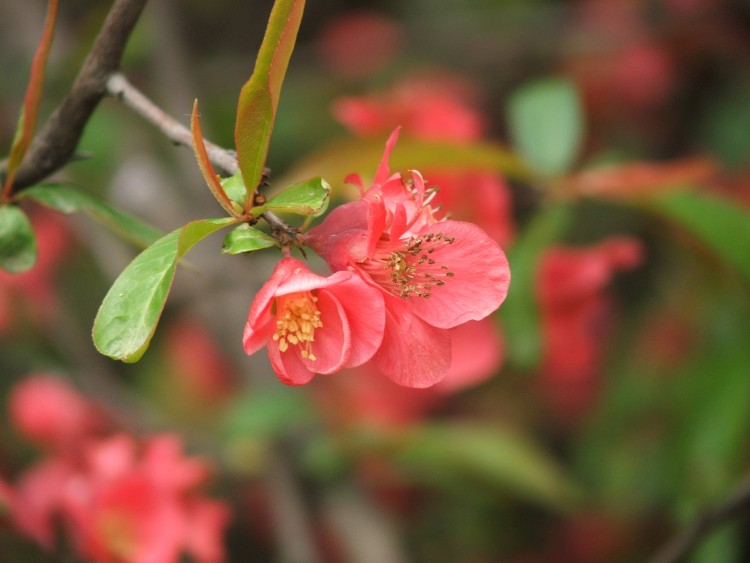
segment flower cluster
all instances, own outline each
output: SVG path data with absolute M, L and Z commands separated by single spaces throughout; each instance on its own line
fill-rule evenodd
M 361 179 L 354 174 L 347 179 L 360 187 L 361 199 L 337 207 L 304 237 L 304 242 L 324 259 L 335 273 L 327 279 L 316 275 L 294 258 L 284 258 L 256 297 L 250 311 L 244 337 L 245 350 L 251 354 L 267 343 L 273 368 L 284 382 L 294 384 L 307 383 L 315 373 L 331 373 L 345 367 L 357 366 L 371 359 L 375 367 L 395 382 L 408 387 L 428 387 L 443 379 L 451 364 L 451 328 L 485 318 L 499 307 L 506 296 L 510 279 L 508 262 L 500 246 L 475 224 L 436 217 L 431 202 L 436 192 L 427 188 L 419 171 L 391 174 L 387 160 L 399 134 L 397 129 L 391 136 L 371 187 L 365 190 Z
M 219 563 L 224 560 L 221 536 L 230 514 L 224 504 L 204 497 L 199 490 L 209 477 L 209 467 L 203 460 L 183 456 L 180 438 L 170 434 L 153 436 L 141 443 L 128 433 L 105 431 L 109 423 L 93 404 L 72 390 L 56 377 L 40 374 L 28 378 L 14 389 L 10 401 L 11 418 L 20 433 L 48 450 L 48 456 L 25 471 L 12 486 L 0 481 L 0 504 L 16 528 L 48 550 L 55 549 L 57 525 L 61 525 L 77 555 L 86 560 L 108 563 L 176 563 L 186 553 L 199 563 Z

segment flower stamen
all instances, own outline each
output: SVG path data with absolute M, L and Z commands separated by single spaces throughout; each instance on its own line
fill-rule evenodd
M 280 352 L 286 352 L 290 346 L 298 346 L 302 357 L 314 362 L 317 358 L 312 351 L 312 343 L 315 339 L 315 329 L 323 326 L 316 304 L 319 299 L 308 292 L 299 292 L 279 297 L 276 302 L 276 330 L 272 337 L 273 341 L 277 341 Z
M 455 239 L 440 232 L 413 236 L 406 240 L 397 241 L 397 248 L 391 241 L 383 240 L 376 248 L 374 259 L 364 262 L 362 266 L 374 281 L 391 293 L 405 299 L 415 296 L 425 298 L 429 298 L 436 287 L 445 286 L 447 279 L 455 276 L 447 265 L 439 265 L 432 255 L 435 250 L 446 244 L 452 244 Z

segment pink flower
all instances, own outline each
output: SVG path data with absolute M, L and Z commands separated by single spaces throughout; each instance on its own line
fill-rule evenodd
M 288 257 L 280 261 L 268 282 L 260 289 L 250 309 L 243 339 L 246 352 L 250 355 L 266 344 L 273 369 L 285 384 L 298 385 L 309 382 L 316 373 L 329 374 L 344 368 L 360 365 L 371 358 L 381 343 L 385 318 L 383 298 L 378 290 L 368 285 L 351 272 L 345 271 L 337 272 L 327 278 L 312 273 L 302 261 Z
M 603 290 L 616 271 L 634 268 L 642 261 L 642 247 L 638 241 L 625 237 L 613 237 L 606 241 L 588 248 L 553 247 L 547 251 L 539 267 L 537 292 L 541 309 L 544 344 L 544 389 L 554 408 L 563 416 L 576 417 L 582 414 L 591 402 L 596 392 L 610 307 L 609 301 Z
M 19 530 L 47 549 L 52 549 L 54 542 L 54 528 L 55 518 L 60 515 L 61 500 L 64 490 L 75 476 L 76 468 L 67 460 L 54 457 L 46 459 L 25 471 L 12 490 L 10 510 L 13 521 Z
M 387 66 L 398 52 L 402 37 L 402 30 L 396 21 L 378 12 L 366 10 L 358 10 L 345 13 L 328 23 L 323 30 L 318 45 L 321 57 L 334 71 L 346 76 L 361 77 L 371 75 Z
M 27 377 L 13 388 L 9 396 L 9 409 L 11 418 L 17 430 L 28 439 L 42 446 L 55 449 L 64 453 L 77 448 L 87 439 L 93 437 L 107 426 L 103 415 L 96 406 L 71 388 L 62 380 L 54 376 L 45 374 L 36 374 Z
M 424 141 L 475 142 L 480 140 L 483 128 L 482 116 L 471 107 L 469 87 L 452 77 L 441 77 L 409 79 L 393 87 L 387 92 L 370 96 L 341 98 L 334 107 L 334 115 L 357 136 L 369 136 L 391 131 L 399 125 L 405 135 Z M 495 240 L 502 245 L 510 243 L 514 234 L 514 227 L 510 189 L 503 178 L 487 170 L 469 170 L 454 166 L 445 168 L 439 167 L 422 171 L 430 184 L 439 188 L 432 200 L 432 206 L 454 219 L 472 222 L 480 226 Z
M 468 142 L 478 140 L 481 136 L 484 125 L 481 117 L 470 103 L 471 94 L 467 85 L 452 77 L 440 76 L 414 78 L 401 82 L 387 91 L 373 95 L 357 97 L 345 97 L 338 100 L 333 107 L 334 116 L 352 132 L 360 136 L 368 136 L 386 133 L 398 125 L 403 126 L 405 132 L 416 138 L 433 141 L 447 141 Z
M 229 361 L 224 357 L 204 325 L 194 319 L 184 317 L 176 319 L 167 329 L 165 336 L 165 351 L 169 369 L 170 382 L 168 385 L 170 394 L 174 395 L 175 391 L 174 387 L 178 385 L 188 408 L 198 407 L 203 409 L 219 405 L 233 395 L 239 383 L 239 378 Z
M 431 195 L 418 172 L 413 171 L 408 181 L 399 174 L 390 175 L 386 161 L 398 135 L 398 130 L 391 135 L 373 184 L 362 196 L 361 200 L 340 206 L 330 213 L 323 223 L 310 231 L 305 240 L 335 270 L 348 270 L 356 273 L 373 286 L 380 288 L 385 302 L 386 318 L 382 345 L 373 358 L 378 369 L 400 384 L 411 387 L 429 387 L 444 377 L 451 364 L 450 336 L 447 330 L 469 321 L 483 319 L 499 307 L 505 298 L 510 280 L 510 273 L 506 257 L 498 244 L 476 225 L 452 220 L 436 221 L 429 203 Z
M 146 444 L 141 455 L 131 435 L 119 434 L 90 448 L 83 468 L 67 486 L 61 504 L 62 516 L 74 539 L 76 548 L 81 555 L 94 561 L 111 562 L 127 561 L 131 563 L 176 563 L 182 553 L 190 553 L 199 563 L 217 563 L 223 560 L 221 536 L 229 515 L 224 505 L 203 499 L 198 490 L 208 474 L 208 469 L 202 461 L 183 457 L 179 439 L 170 435 L 152 437 Z M 197 521 L 207 525 L 199 538 L 192 537 Z

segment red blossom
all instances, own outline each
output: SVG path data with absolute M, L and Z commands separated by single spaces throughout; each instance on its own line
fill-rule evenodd
M 429 387 L 444 377 L 451 363 L 450 335 L 446 330 L 470 321 L 483 319 L 498 308 L 506 296 L 510 275 L 507 259 L 498 244 L 476 225 L 452 220 L 437 221 L 429 204 L 432 194 L 426 189 L 420 174 L 414 170 L 409 179 L 389 172 L 387 161 L 398 134 L 398 129 L 390 137 L 372 186 L 363 193 L 361 200 L 340 206 L 331 213 L 322 224 L 310 231 L 305 240 L 335 270 L 351 270 L 382 291 L 385 302 L 386 320 L 382 345 L 373 358 L 376 367 L 400 384 L 411 387 Z
M 412 78 L 396 85 L 388 91 L 368 96 L 340 98 L 334 105 L 333 112 L 336 118 L 355 134 L 361 136 L 371 136 L 388 132 L 398 125 L 402 126 L 408 135 L 421 139 L 435 141 L 469 142 L 478 140 L 482 135 L 484 124 L 480 114 L 472 107 L 470 87 L 455 78 L 441 76 Z
M 12 418 L 22 432 L 42 445 L 56 449 L 54 453 L 25 471 L 13 486 L 0 481 L 0 506 L 6 510 L 16 528 L 49 550 L 54 550 L 58 528 L 66 533 L 73 548 L 82 559 L 102 563 L 177 563 L 183 554 L 189 554 L 196 563 L 221 563 L 224 559 L 222 535 L 229 518 L 228 510 L 223 503 L 206 499 L 200 490 L 209 475 L 209 467 L 202 459 L 185 457 L 179 437 L 169 434 L 153 436 L 142 444 L 126 433 L 103 438 L 98 424 L 91 430 L 93 404 L 67 387 L 62 381 L 48 376 L 36 376 L 20 384 L 12 393 L 11 408 L 17 411 Z
M 467 85 L 449 76 L 409 79 L 380 94 L 367 96 L 342 98 L 334 106 L 334 115 L 357 136 L 379 135 L 400 127 L 404 134 L 416 139 L 427 141 L 472 142 L 480 140 L 484 126 L 482 117 L 471 105 L 472 94 Z M 432 200 L 432 208 L 441 210 L 439 215 L 475 223 L 482 227 L 491 237 L 502 245 L 510 243 L 515 231 L 510 190 L 503 178 L 489 171 L 439 167 L 423 171 L 430 184 L 439 187 Z
M 28 376 L 13 388 L 9 396 L 9 409 L 11 418 L 18 431 L 31 441 L 41 446 L 64 452 L 77 448 L 86 440 L 93 437 L 106 427 L 105 418 L 95 405 L 72 389 L 61 379 L 52 375 L 39 373 Z
M 544 342 L 544 389 L 553 406 L 562 416 L 574 418 L 580 416 L 591 402 L 596 392 L 610 303 L 603 290 L 616 271 L 634 268 L 643 260 L 643 249 L 638 241 L 627 237 L 613 237 L 595 246 L 587 248 L 554 247 L 547 250 L 540 263 L 537 281 L 537 292 L 541 309 L 541 319 Z
M 246 352 L 251 354 L 266 345 L 273 369 L 285 384 L 298 385 L 309 382 L 316 373 L 329 374 L 344 368 L 360 365 L 372 357 L 382 340 L 384 319 L 383 299 L 379 292 L 348 271 L 337 272 L 327 278 L 316 275 L 301 261 L 289 257 L 281 260 L 268 281 L 259 291 L 250 309 L 243 339 Z

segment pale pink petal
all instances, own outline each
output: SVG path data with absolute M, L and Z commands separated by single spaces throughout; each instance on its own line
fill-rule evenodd
M 383 373 L 399 384 L 408 387 L 424 388 L 432 386 L 445 376 L 450 366 L 451 359 L 450 332 L 431 326 L 407 310 L 397 298 L 386 296 L 386 323 L 381 347 L 373 358 L 374 365 Z
M 430 298 L 409 297 L 409 305 L 416 314 L 435 327 L 451 328 L 472 320 L 480 320 L 495 311 L 505 299 L 510 281 L 510 270 L 506 256 L 498 244 L 489 237 L 482 229 L 471 223 L 452 221 L 443 221 L 421 231 L 420 236 L 429 233 L 442 233 L 444 241 L 446 236 L 453 239 L 453 243 L 436 245 L 429 257 L 435 261 L 433 272 L 445 284 L 432 286 Z M 451 276 L 441 275 L 441 271 L 450 272 Z

